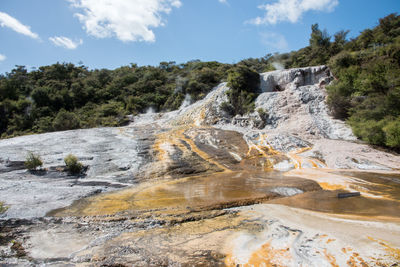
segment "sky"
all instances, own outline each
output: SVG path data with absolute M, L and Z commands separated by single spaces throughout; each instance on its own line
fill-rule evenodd
M 363 30 L 377 25 L 379 18 L 400 11 L 400 0 L 33 0 L 0 0 L 0 73 L 4 74 L 11 71 L 17 65 L 23 65 L 29 70 L 59 62 L 70 62 L 78 65 L 83 64 L 91 69 L 102 68 L 112 69 L 133 63 L 140 65 L 157 65 L 163 61 L 174 61 L 178 64 L 197 59 L 204 61 L 217 61 L 227 63 L 234 63 L 246 58 L 260 58 L 270 53 L 291 51 L 307 46 L 312 24 L 318 23 L 321 29 L 325 29 L 332 35 L 339 30 L 350 30 L 349 37 L 355 37 Z

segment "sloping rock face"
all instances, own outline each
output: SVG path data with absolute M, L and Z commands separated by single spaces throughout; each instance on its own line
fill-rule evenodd
M 230 123 L 241 127 L 267 130 L 271 133 L 275 132 L 280 133 L 296 134 L 308 139 L 322 138 L 352 140 L 356 139 L 352 133 L 351 129 L 341 121 L 333 119 L 329 114 L 328 108 L 326 104 L 326 96 L 325 86 L 329 84 L 334 78 L 326 66 L 312 67 L 269 72 L 261 74 L 261 93 L 256 100 L 256 112 L 246 116 L 233 118 Z M 263 113 L 261 116 L 257 110 L 262 109 Z
M 326 103 L 326 95 L 325 86 L 329 84 L 333 77 L 326 66 L 311 67 L 266 73 L 261 74 L 261 88 L 263 92 L 256 100 L 256 109 L 261 108 L 268 114 L 265 129 L 274 129 L 279 132 L 295 133 L 310 138 L 316 137 L 321 138 L 355 140 L 350 128 L 340 121 L 334 119 L 330 116 Z
M 227 101 L 226 91 L 230 89 L 225 82 L 215 88 L 202 100 L 176 111 L 160 115 L 158 120 L 169 125 L 184 125 L 193 124 L 198 126 L 203 125 L 213 125 L 226 128 L 237 126 L 241 128 L 267 130 L 271 133 L 275 132 L 301 135 L 305 138 L 322 138 L 352 140 L 356 139 L 350 128 L 341 121 L 333 119 L 330 115 L 326 102 L 327 95 L 325 88 L 334 78 L 326 66 L 311 67 L 269 72 L 260 74 L 260 88 L 262 92 L 256 99 L 256 112 L 242 117 L 238 116 L 231 118 L 220 108 L 220 104 Z M 264 118 L 259 115 L 258 109 L 262 109 L 265 113 Z
M 132 117 L 132 123 L 125 127 L 87 129 L 19 137 L 0 141 L 0 200 L 8 208 L 0 217 L 0 265 L 37 266 L 310 266 L 392 266 L 400 261 L 400 213 L 400 156 L 375 149 L 355 141 L 349 127 L 329 116 L 325 87 L 333 78 L 327 66 L 313 67 L 261 73 L 261 93 L 256 100 L 256 112 L 244 116 L 229 117 L 219 106 L 226 101 L 227 84 L 223 83 L 216 87 L 202 100 L 169 113 L 150 113 Z M 73 176 L 63 171 L 63 158 L 72 153 L 88 168 L 84 176 Z M 44 162 L 44 171 L 28 172 L 23 164 L 28 151 L 39 154 Z M 337 199 L 337 193 L 361 191 L 361 198 Z
M 203 99 L 195 103 L 177 111 L 172 112 L 167 114 L 163 116 L 171 125 L 187 125 L 193 124 L 198 126 L 205 125 L 211 125 L 215 124 L 220 121 L 226 119 L 228 116 L 224 113 L 220 107 L 222 103 L 227 101 L 226 91 L 229 90 L 226 83 L 222 83 L 216 87 Z
M 146 143 L 152 142 L 151 128 L 147 130 L 145 137 L 142 131 L 132 128 L 128 129 L 118 128 L 100 128 L 50 133 L 19 137 L 0 141 L 0 158 L 3 163 L 0 167 L 1 190 L 3 197 L 10 206 L 5 215 L 12 218 L 27 218 L 44 216 L 50 210 L 71 204 L 76 199 L 96 193 L 104 192 L 134 184 L 136 179 L 135 175 L 140 166 L 146 162 Z M 28 151 L 39 154 L 43 160 L 44 166 L 48 170 L 44 172 L 32 173 L 26 170 L 23 166 L 16 170 L 7 168 L 7 162 L 24 161 Z M 85 177 L 81 178 L 69 175 L 56 169 L 65 165 L 64 158 L 71 153 L 77 156 L 78 160 L 89 167 Z

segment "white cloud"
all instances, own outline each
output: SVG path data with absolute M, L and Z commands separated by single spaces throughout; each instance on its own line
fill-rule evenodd
M 282 35 L 277 33 L 271 32 L 262 32 L 264 33 L 260 33 L 261 41 L 263 44 L 270 48 L 277 50 L 273 52 L 280 52 L 287 51 L 289 47 L 285 37 Z
M 228 4 L 227 0 L 217 0 L 221 3 L 224 4 Z
M 50 37 L 49 39 L 54 45 L 66 48 L 67 49 L 71 49 L 71 50 L 75 49 L 84 42 L 82 40 L 81 38 L 78 42 L 75 42 L 70 39 L 66 37 L 60 36 L 56 36 L 54 37 Z
M 80 9 L 80 12 L 75 14 L 84 25 L 84 28 L 88 34 L 99 38 L 103 38 L 115 36 L 120 40 L 125 41 L 138 41 L 155 42 L 155 33 L 151 30 L 164 25 L 163 14 L 169 14 L 173 8 L 179 8 L 182 4 L 180 0 L 67 0 L 76 8 Z
M 0 62 L 4 61 L 6 58 L 6 56 L 2 54 L 0 54 Z
M 279 22 L 288 21 L 292 23 L 296 22 L 301 18 L 303 13 L 313 10 L 314 11 L 320 11 L 331 12 L 339 4 L 339 0 L 278 0 L 280 1 L 271 4 L 267 4 L 259 6 L 260 9 L 265 10 L 266 14 L 262 17 L 258 17 L 248 22 L 258 25 L 265 24 L 275 24 Z
M 17 32 L 35 39 L 39 39 L 39 38 L 38 34 L 34 33 L 30 30 L 30 27 L 23 24 L 13 17 L 4 12 L 0 12 L 0 26 L 5 27 L 7 27 Z

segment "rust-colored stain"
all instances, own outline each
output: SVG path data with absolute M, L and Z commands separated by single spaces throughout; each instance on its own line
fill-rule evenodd
M 192 139 L 186 137 L 184 132 L 192 127 L 187 126 L 185 127 L 180 127 L 176 129 L 170 130 L 170 131 L 158 134 L 155 142 L 153 148 L 157 153 L 157 157 L 159 161 L 163 162 L 164 161 L 169 160 L 168 152 L 163 145 L 171 147 L 176 146 L 182 151 L 191 153 L 195 153 L 205 161 L 209 163 L 217 166 L 221 169 L 225 171 L 231 171 L 227 167 L 214 160 L 213 157 L 198 148 Z M 183 144 L 182 140 L 186 142 L 190 147 L 190 149 Z
M 376 239 L 369 236 L 368 237 L 369 240 L 376 242 L 383 247 L 390 257 L 397 261 L 399 264 L 400 262 L 400 248 L 393 247 L 389 242 L 382 240 Z
M 269 243 L 265 243 L 261 248 L 252 253 L 247 263 L 242 264 L 238 264 L 237 261 L 233 255 L 228 255 L 225 260 L 225 265 L 228 267 L 236 267 L 238 266 L 245 267 L 266 266 L 264 267 L 282 266 L 286 266 L 281 262 L 289 262 L 292 258 L 289 248 L 275 249 Z
M 294 164 L 296 169 L 300 169 L 304 163 L 304 161 L 303 157 L 296 155 L 299 154 L 300 154 L 306 151 L 312 149 L 309 147 L 305 147 L 292 152 L 289 152 L 288 155 L 289 158 L 292 159 L 292 160 Z M 310 162 L 312 162 L 312 165 L 316 167 L 317 167 L 317 164 L 310 159 L 306 159 Z
M 328 183 L 326 182 L 319 182 L 319 185 L 325 190 L 336 190 L 345 189 L 346 187 L 342 185 Z
M 335 267 L 339 267 L 339 266 L 336 261 L 335 257 L 331 254 L 327 252 L 327 249 L 324 249 L 323 251 L 326 258 L 331 265 L 331 266 Z
M 347 262 L 348 265 L 352 267 L 368 267 L 369 265 L 362 259 L 358 253 L 355 252 L 354 251 Z
M 327 240 L 326 243 L 327 244 L 328 244 L 336 240 L 337 239 L 331 239 L 331 238 Z
M 348 254 L 346 253 L 352 252 L 352 248 L 348 247 L 347 248 L 343 248 L 341 249 L 343 253 Z

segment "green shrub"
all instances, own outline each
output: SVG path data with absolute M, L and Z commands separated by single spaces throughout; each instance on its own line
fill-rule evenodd
M 26 168 L 31 171 L 35 170 L 43 165 L 43 163 L 39 155 L 35 154 L 31 152 L 28 152 L 25 163 L 24 163 Z
M 0 214 L 4 213 L 8 208 L 9 207 L 4 206 L 4 203 L 2 202 L 0 202 Z
M 172 94 L 169 98 L 168 98 L 163 107 L 164 110 L 168 110 L 169 111 L 179 109 L 179 108 L 182 104 L 185 98 L 185 95 L 182 93 L 180 92 Z
M 98 107 L 97 113 L 102 117 L 118 116 L 125 115 L 124 110 L 124 106 L 122 102 L 112 101 L 109 102 Z
M 36 121 L 35 122 L 34 130 L 35 130 L 39 133 L 43 133 L 52 131 L 53 129 L 52 125 L 53 119 L 52 117 L 46 116 L 47 117 L 42 117 L 40 118 Z
M 389 147 L 397 149 L 400 149 L 400 119 L 398 118 L 397 120 L 389 122 L 384 128 L 383 126 L 383 130 L 386 136 L 386 145 Z
M 328 63 L 332 71 L 337 72 L 341 69 L 350 67 L 351 66 L 356 64 L 357 63 L 356 61 L 350 52 L 346 51 L 343 51 L 338 54 L 330 59 Z
M 337 119 L 344 119 L 348 118 L 349 109 L 351 108 L 351 103 L 350 98 L 339 94 L 340 93 L 330 93 L 328 97 L 327 102 L 333 117 Z M 334 85 L 331 85 L 331 86 L 327 88 L 333 88 Z
M 80 123 L 78 118 L 74 113 L 61 109 L 58 113 L 54 120 L 52 124 L 52 126 L 56 131 L 60 131 L 76 129 L 80 127 Z
M 240 65 L 230 70 L 227 79 L 228 83 L 228 87 L 231 89 L 227 91 L 228 101 L 231 106 L 234 113 L 233 115 L 239 114 L 242 115 L 254 111 L 255 106 L 254 101 L 256 97 L 259 92 L 259 88 L 260 78 L 258 73 L 247 67 Z
M 263 108 L 259 108 L 258 107 L 257 112 L 262 120 L 266 120 L 269 116 L 268 112 L 266 112 Z
M 365 120 L 361 119 L 357 120 L 352 117 L 348 121 L 352 128 L 355 135 L 365 141 L 371 144 L 378 145 L 385 145 L 385 143 L 386 139 L 385 134 L 382 128 L 385 123 L 382 119 L 382 121 L 370 120 Z
M 78 161 L 77 157 L 71 154 L 70 154 L 64 158 L 64 163 L 65 161 L 67 171 L 71 174 L 78 174 L 82 173 L 84 166 Z
M 235 115 L 235 111 L 233 106 L 228 102 L 223 102 L 222 104 L 221 102 L 220 108 L 227 113 L 227 114 L 232 116 Z

